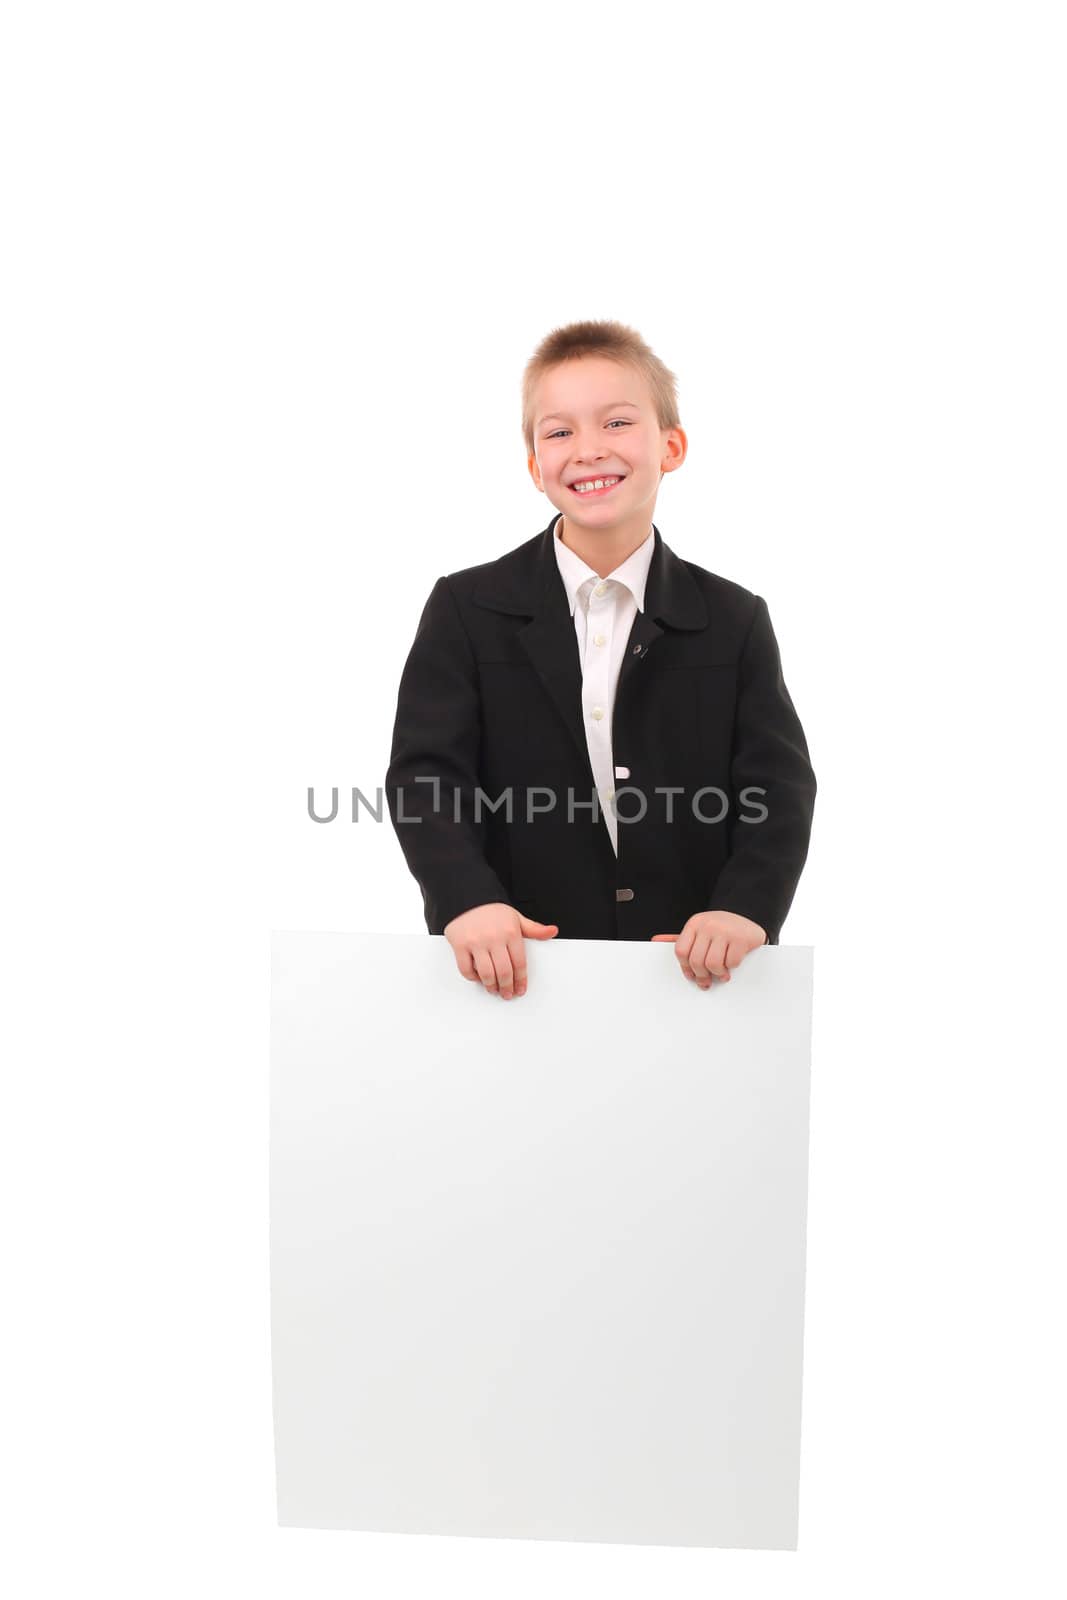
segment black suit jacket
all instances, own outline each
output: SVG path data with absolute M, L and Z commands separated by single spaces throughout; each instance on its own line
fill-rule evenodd
M 783 678 L 766 601 L 739 585 L 674 556 L 656 527 L 643 610 L 635 618 L 621 667 L 612 722 L 613 762 L 631 769 L 625 783 L 617 780 L 618 859 L 601 816 L 590 807 L 596 789 L 584 732 L 581 669 L 576 634 L 552 544 L 557 512 L 543 532 L 498 559 L 439 578 L 427 601 L 402 674 L 386 786 L 390 816 L 411 872 L 422 890 L 427 929 L 440 934 L 451 919 L 484 902 L 503 901 L 541 922 L 559 924 L 559 937 L 646 940 L 656 933 L 678 933 L 692 913 L 709 909 L 732 910 L 759 923 L 776 944 L 807 856 L 816 787 L 804 734 Z

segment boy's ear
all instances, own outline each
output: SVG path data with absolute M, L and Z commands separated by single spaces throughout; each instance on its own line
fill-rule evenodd
M 663 440 L 664 455 L 661 466 L 663 474 L 675 470 L 683 463 L 686 456 L 688 444 L 687 437 L 684 431 L 680 426 L 664 431 Z
M 535 453 L 530 453 L 528 457 L 528 469 L 535 485 L 539 491 L 543 491 L 543 484 Z

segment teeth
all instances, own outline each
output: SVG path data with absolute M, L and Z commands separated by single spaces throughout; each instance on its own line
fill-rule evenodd
M 602 479 L 587 480 L 571 485 L 577 492 L 582 493 L 612 485 L 620 481 L 618 477 L 610 477 Z

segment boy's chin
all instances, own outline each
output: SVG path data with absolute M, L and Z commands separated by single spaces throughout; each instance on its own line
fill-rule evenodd
M 593 514 L 583 513 L 580 507 L 577 511 L 571 510 L 564 513 L 568 525 L 580 527 L 592 533 L 609 533 L 624 525 L 627 519 L 626 514 L 618 512 Z
M 622 500 L 616 501 L 605 498 L 593 500 L 586 504 L 572 492 L 565 490 L 559 508 L 569 521 L 578 522 L 591 527 L 606 527 L 622 522 L 629 515 L 633 515 L 633 506 Z

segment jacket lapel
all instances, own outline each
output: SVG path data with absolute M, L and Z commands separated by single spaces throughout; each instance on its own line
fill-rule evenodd
M 489 566 L 473 593 L 474 601 L 489 608 L 532 618 L 516 635 L 559 713 L 592 780 L 582 709 L 582 676 L 575 627 L 553 548 L 554 529 L 559 513 L 554 511 L 548 526 L 538 536 Z M 639 611 L 632 626 L 621 667 L 615 698 L 615 714 L 639 667 L 666 627 L 699 630 L 707 625 L 707 610 L 699 589 L 683 563 L 668 548 L 653 523 L 655 545 L 648 572 L 644 611 Z

